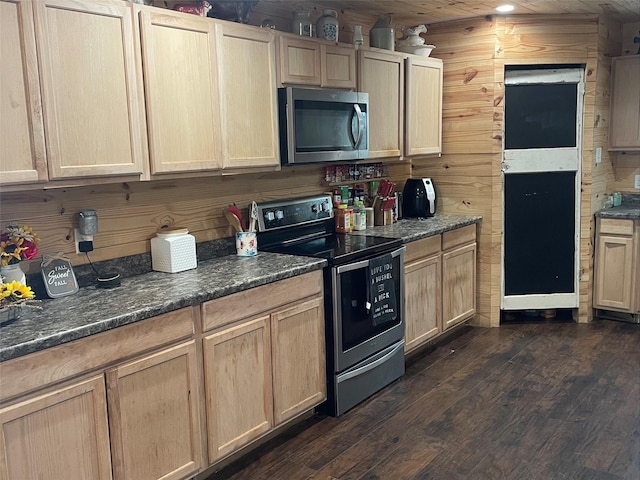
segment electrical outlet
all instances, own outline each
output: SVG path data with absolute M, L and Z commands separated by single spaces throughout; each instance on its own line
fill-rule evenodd
M 602 161 L 602 149 L 601 147 L 597 147 L 595 153 L 595 164 L 600 164 Z
M 82 235 L 77 227 L 74 229 L 75 237 L 75 245 L 77 254 L 90 252 L 93 251 L 93 235 Z
M 640 191 L 640 175 L 635 175 L 634 186 L 635 189 L 639 189 Z

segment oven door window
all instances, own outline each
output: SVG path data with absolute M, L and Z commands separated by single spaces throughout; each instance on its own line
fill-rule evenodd
M 398 256 L 393 259 L 393 269 L 394 289 L 396 297 L 396 304 L 399 311 L 394 320 L 375 325 L 370 311 L 367 307 L 369 300 L 368 295 L 369 269 L 366 263 L 363 267 L 343 272 L 338 275 L 340 297 L 342 346 L 342 351 L 344 352 L 370 339 L 383 332 L 399 325 L 402 321 L 400 310 L 402 303 L 401 297 L 402 293 L 399 274 L 401 258 Z

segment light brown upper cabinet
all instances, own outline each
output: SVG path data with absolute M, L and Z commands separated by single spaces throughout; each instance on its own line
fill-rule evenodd
M 144 9 L 139 14 L 147 114 L 151 175 L 157 174 L 222 169 L 221 133 L 215 24 L 206 18 L 157 9 Z
M 280 163 L 277 119 L 278 115 L 276 78 L 275 39 L 270 29 L 264 29 L 228 22 L 218 22 L 217 27 L 219 70 L 220 103 L 223 131 L 223 168 L 227 171 L 255 171 L 261 167 L 265 170 L 274 170 L 279 168 Z
M 611 91 L 609 145 L 609 150 L 634 151 L 640 151 L 640 56 L 636 55 L 612 58 L 612 82 Z
M 404 130 L 404 55 L 363 49 L 358 51 L 358 91 L 368 93 L 369 97 L 369 158 L 399 157 L 402 155 Z
M 146 124 L 144 119 L 142 86 L 136 75 L 134 32 L 132 10 L 129 5 L 96 1 L 82 2 L 71 0 L 40 0 L 34 3 L 36 36 L 43 100 L 49 176 L 51 180 L 104 176 L 141 175 L 146 161 Z
M 283 84 L 316 86 L 329 88 L 356 89 L 356 52 L 352 46 L 337 45 L 333 43 L 286 34 L 279 34 L 278 38 L 279 44 L 279 83 Z
M 45 152 L 45 145 L 40 88 L 36 51 L 32 4 L 30 0 L 0 0 L 0 30 L 2 34 L 0 45 L 0 62 L 2 66 L 0 98 L 0 181 L 3 185 L 40 182 L 48 180 Z
M 408 55 L 406 62 L 405 135 L 405 156 L 437 154 L 441 153 L 442 147 L 442 103 L 443 81 L 443 64 L 441 59 Z

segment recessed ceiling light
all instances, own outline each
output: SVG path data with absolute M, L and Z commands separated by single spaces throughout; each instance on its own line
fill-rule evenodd
M 512 5 L 504 4 L 506 5 L 503 5 L 499 6 L 495 9 L 499 12 L 503 13 L 513 11 L 515 7 Z

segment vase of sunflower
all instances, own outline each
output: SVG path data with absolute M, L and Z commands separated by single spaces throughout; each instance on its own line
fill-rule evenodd
M 23 312 L 23 308 L 27 306 L 27 302 L 34 299 L 35 295 L 31 288 L 17 281 L 0 284 L 0 324 L 19 319 Z
M 37 243 L 39 242 L 39 238 L 28 225 L 9 224 L 0 236 L 0 274 L 3 283 L 9 283 L 15 281 L 26 285 L 26 277 L 20 266 L 20 261 L 34 259 L 38 253 Z

